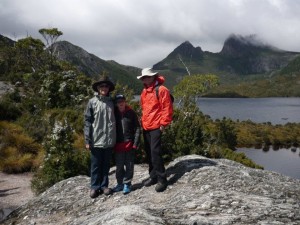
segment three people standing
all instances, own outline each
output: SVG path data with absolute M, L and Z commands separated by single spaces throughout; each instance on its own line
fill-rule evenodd
M 134 171 L 134 161 L 135 151 L 138 145 L 141 131 L 137 115 L 126 103 L 126 99 L 124 95 L 116 95 L 116 101 L 117 107 L 115 110 L 113 101 L 109 94 L 115 89 L 114 85 L 107 77 L 103 77 L 92 85 L 93 90 L 98 94 L 90 99 L 87 105 L 84 116 L 84 124 L 85 146 L 91 153 L 91 184 L 90 197 L 95 198 L 102 194 L 109 195 L 113 192 L 123 191 L 124 195 L 130 193 L 131 189 L 131 183 Z M 162 193 L 167 187 L 167 178 L 162 154 L 161 139 L 164 129 L 172 122 L 173 106 L 169 91 L 163 84 L 165 80 L 163 76 L 154 71 L 150 68 L 145 68 L 137 78 L 142 81 L 144 87 L 142 91 L 140 101 L 142 112 L 141 123 L 143 131 L 144 145 L 149 168 L 149 178 L 144 183 L 146 187 L 156 184 L 155 190 Z M 109 183 L 108 176 L 113 148 L 115 149 L 116 171 L 117 186 L 112 190 L 108 187 Z

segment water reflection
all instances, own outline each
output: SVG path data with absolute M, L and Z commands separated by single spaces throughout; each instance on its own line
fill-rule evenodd
M 300 179 L 300 148 L 293 147 L 289 148 L 280 148 L 277 146 L 265 146 L 261 149 L 249 148 L 238 148 L 236 152 L 241 152 L 245 153 L 247 157 L 251 159 L 256 163 L 264 167 L 264 169 L 280 173 L 284 175 L 299 179 Z

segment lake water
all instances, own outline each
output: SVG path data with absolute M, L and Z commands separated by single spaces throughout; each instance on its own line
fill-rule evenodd
M 260 149 L 239 148 L 236 152 L 241 152 L 245 153 L 247 157 L 251 159 L 258 164 L 263 166 L 265 170 L 273 171 L 276 172 L 295 178 L 300 179 L 300 150 L 299 148 L 291 149 L 284 149 L 274 150 L 271 148 L 266 152 Z
M 211 116 L 212 119 L 221 119 L 224 117 L 230 118 L 234 120 L 249 120 L 260 123 L 266 122 L 270 122 L 273 124 L 285 124 L 289 122 L 293 122 L 300 123 L 300 98 L 199 98 L 197 103 L 203 113 Z
M 273 124 L 284 124 L 291 122 L 300 123 L 300 98 L 220 98 L 200 98 L 197 103 L 203 113 L 210 116 L 213 119 L 221 119 L 224 117 L 230 118 L 233 120 L 250 120 L 257 123 L 270 122 Z M 261 149 L 247 148 L 240 148 L 236 151 L 245 153 L 247 157 L 251 159 L 258 164 L 263 166 L 267 170 L 273 171 L 295 178 L 300 179 L 300 152 L 299 148 L 295 149 L 284 149 L 274 150 L 271 148 L 266 152 Z

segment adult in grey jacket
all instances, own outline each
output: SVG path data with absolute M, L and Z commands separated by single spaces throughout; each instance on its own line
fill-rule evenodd
M 108 177 L 113 148 L 116 142 L 116 127 L 114 111 L 114 105 L 113 101 L 109 95 L 111 91 L 113 91 L 115 87 L 113 83 L 106 77 L 103 77 L 92 85 L 93 90 L 99 94 L 90 99 L 87 105 L 84 116 L 84 125 L 85 145 L 87 150 L 90 150 L 91 156 L 91 186 L 90 197 L 95 198 L 102 194 L 108 195 L 112 193 L 112 190 L 108 186 L 109 182 Z

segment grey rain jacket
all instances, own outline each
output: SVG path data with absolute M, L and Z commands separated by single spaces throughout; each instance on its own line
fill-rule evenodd
M 114 111 L 114 104 L 111 98 L 106 96 L 97 95 L 90 99 L 87 105 L 84 116 L 84 128 L 85 144 L 89 144 L 91 147 L 104 148 L 114 147 L 116 140 L 116 125 Z

